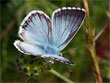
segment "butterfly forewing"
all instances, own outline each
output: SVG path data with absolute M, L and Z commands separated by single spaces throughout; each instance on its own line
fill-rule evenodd
M 35 11 L 32 11 L 27 15 L 23 21 L 20 26 L 19 35 L 24 41 L 32 43 L 36 43 L 42 45 L 47 44 L 51 44 L 52 42 L 51 43 L 52 39 L 51 40 L 52 36 L 52 30 L 51 21 L 47 15 L 41 11 L 33 10 Z
M 35 11 L 31 11 L 24 19 L 20 26 L 19 33 L 18 31 L 19 37 L 20 37 L 25 41 L 23 42 L 16 40 L 14 43 L 15 47 L 21 52 L 26 54 L 38 56 L 38 55 L 42 56 L 40 55 L 45 54 L 44 47 L 49 45 L 52 44 L 52 27 L 50 18 L 44 13 L 42 11 L 34 10 Z
M 85 17 L 85 11 L 84 9 L 76 8 L 64 7 L 64 8 L 56 10 L 53 14 L 52 16 L 52 20 L 53 32 L 52 30 L 53 34 L 53 44 L 58 47 L 59 51 L 60 51 L 65 48 L 75 35 L 76 33 L 79 29 Z

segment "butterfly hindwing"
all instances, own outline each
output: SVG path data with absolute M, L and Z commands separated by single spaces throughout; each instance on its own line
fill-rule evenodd
M 17 39 L 14 43 L 14 45 L 18 50 L 19 51 L 22 53 L 30 55 L 35 55 L 36 56 L 45 54 L 44 49 L 43 51 L 43 46 L 39 46 L 35 44 L 31 44 L 27 42 L 22 42 L 18 40 Z
M 66 64 L 76 65 L 74 63 L 67 59 L 61 56 L 53 55 L 46 54 L 43 48 L 43 46 L 39 46 L 35 44 L 31 44 L 26 42 L 22 42 L 18 40 L 17 39 L 14 43 L 15 47 L 22 53 L 30 55 L 39 56 L 43 58 L 50 58 L 52 60 L 56 60 Z
M 79 29 L 85 17 L 85 11 L 84 9 L 76 8 L 72 7 L 74 8 L 68 7 L 67 8 L 65 7 L 61 9 L 57 9 L 56 12 L 55 10 L 52 16 L 52 20 L 53 32 L 52 30 L 53 34 L 53 44 L 58 47 L 59 51 L 60 51 L 65 48 L 75 35 Z
M 65 64 L 75 65 L 76 64 L 66 58 L 61 56 L 58 56 L 54 55 L 56 56 L 46 55 L 42 55 L 41 57 L 47 58 L 51 58 L 52 60 L 56 60 L 61 62 Z

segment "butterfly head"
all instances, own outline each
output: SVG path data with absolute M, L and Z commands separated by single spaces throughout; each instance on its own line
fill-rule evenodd
M 59 57 L 60 56 L 63 56 L 61 52 L 58 52 Z

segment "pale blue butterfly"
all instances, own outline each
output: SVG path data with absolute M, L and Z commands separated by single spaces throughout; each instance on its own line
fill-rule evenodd
M 72 39 L 75 35 L 79 29 L 84 20 L 86 15 L 86 11 L 83 9 L 79 8 L 63 7 L 63 8 L 55 10 L 52 15 L 52 21 L 44 12 L 36 10 L 32 11 L 27 15 L 23 21 L 20 26 L 19 32 L 18 33 L 20 38 L 24 40 L 24 42 L 17 40 L 14 42 L 14 46 L 21 52 L 25 54 L 37 56 L 39 56 L 43 58 L 48 59 L 48 62 L 52 62 L 51 63 L 55 60 L 62 62 L 66 64 L 69 64 L 74 65 L 74 63 L 69 60 L 68 59 L 63 57 L 61 52 L 60 51 L 64 49 Z

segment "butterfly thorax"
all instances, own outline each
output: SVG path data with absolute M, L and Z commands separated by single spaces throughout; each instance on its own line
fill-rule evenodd
M 59 53 L 57 48 L 53 46 L 49 45 L 51 46 L 44 46 L 44 50 L 46 54 L 54 55 L 58 55 Z
M 43 55 L 47 57 L 46 59 L 45 57 L 46 62 L 48 62 L 52 64 L 54 63 L 54 59 L 53 61 L 54 57 L 52 56 L 56 56 L 59 55 L 58 49 L 56 47 L 49 45 L 51 46 L 44 46 L 44 50 L 46 54 L 47 55 Z M 52 59 L 52 57 L 53 57 L 53 58 Z

